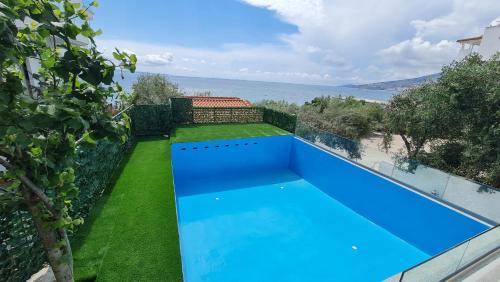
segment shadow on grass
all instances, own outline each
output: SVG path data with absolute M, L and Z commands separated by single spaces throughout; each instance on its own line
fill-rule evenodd
M 100 198 L 96 202 L 95 206 L 91 210 L 87 217 L 84 220 L 84 224 L 79 227 L 72 235 L 70 239 L 73 255 L 78 254 L 88 238 L 93 226 L 94 222 L 101 217 L 103 210 L 109 199 L 114 186 L 124 170 L 131 157 L 139 139 L 137 139 L 121 161 L 118 167 L 114 170 L 111 178 L 107 186 L 104 190 Z M 96 255 L 90 257 L 95 259 L 94 267 L 85 266 L 81 267 L 79 266 L 78 256 L 74 258 L 76 262 L 74 271 L 75 281 L 87 282 L 96 281 L 97 278 L 98 268 L 105 254 L 98 251 L 94 254 Z M 110 234 L 101 234 L 105 236 Z M 90 240 L 95 240 L 95 238 L 91 238 Z

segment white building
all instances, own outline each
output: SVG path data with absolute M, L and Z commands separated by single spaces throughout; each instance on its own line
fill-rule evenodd
M 490 26 L 486 27 L 483 35 L 479 36 L 461 39 L 456 41 L 461 44 L 461 48 L 459 52 L 458 58 L 461 59 L 470 54 L 476 52 L 480 54 L 484 59 L 488 59 L 498 52 L 500 52 L 500 18 L 492 22 Z

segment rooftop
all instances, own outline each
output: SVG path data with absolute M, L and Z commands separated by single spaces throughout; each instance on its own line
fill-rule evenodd
M 193 103 L 193 107 L 209 107 L 214 108 L 235 107 L 251 107 L 252 105 L 250 101 L 235 97 L 231 97 L 209 96 L 186 96 L 191 99 Z
M 465 38 L 457 40 L 458 43 L 467 44 L 480 44 L 481 41 L 483 36 L 477 36 L 473 37 Z

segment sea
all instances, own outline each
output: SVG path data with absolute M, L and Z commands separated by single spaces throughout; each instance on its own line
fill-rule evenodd
M 351 96 L 355 98 L 370 101 L 375 101 L 385 103 L 398 92 L 392 91 L 363 89 L 351 87 L 297 84 L 293 83 L 271 82 L 256 81 L 229 79 L 165 75 L 167 79 L 176 84 L 188 95 L 194 95 L 201 92 L 209 91 L 212 96 L 238 97 L 248 100 L 253 103 L 265 100 L 282 100 L 300 105 L 316 97 L 323 96 L 339 96 L 346 97 Z M 133 84 L 141 73 L 125 73 L 123 81 L 117 75 L 116 79 L 124 88 L 127 92 L 131 93 Z

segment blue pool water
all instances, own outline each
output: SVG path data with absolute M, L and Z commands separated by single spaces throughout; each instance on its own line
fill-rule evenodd
M 281 136 L 178 144 L 172 145 L 172 152 L 184 281 L 380 281 L 428 258 L 486 229 L 485 225 L 451 209 L 428 199 L 292 136 Z

